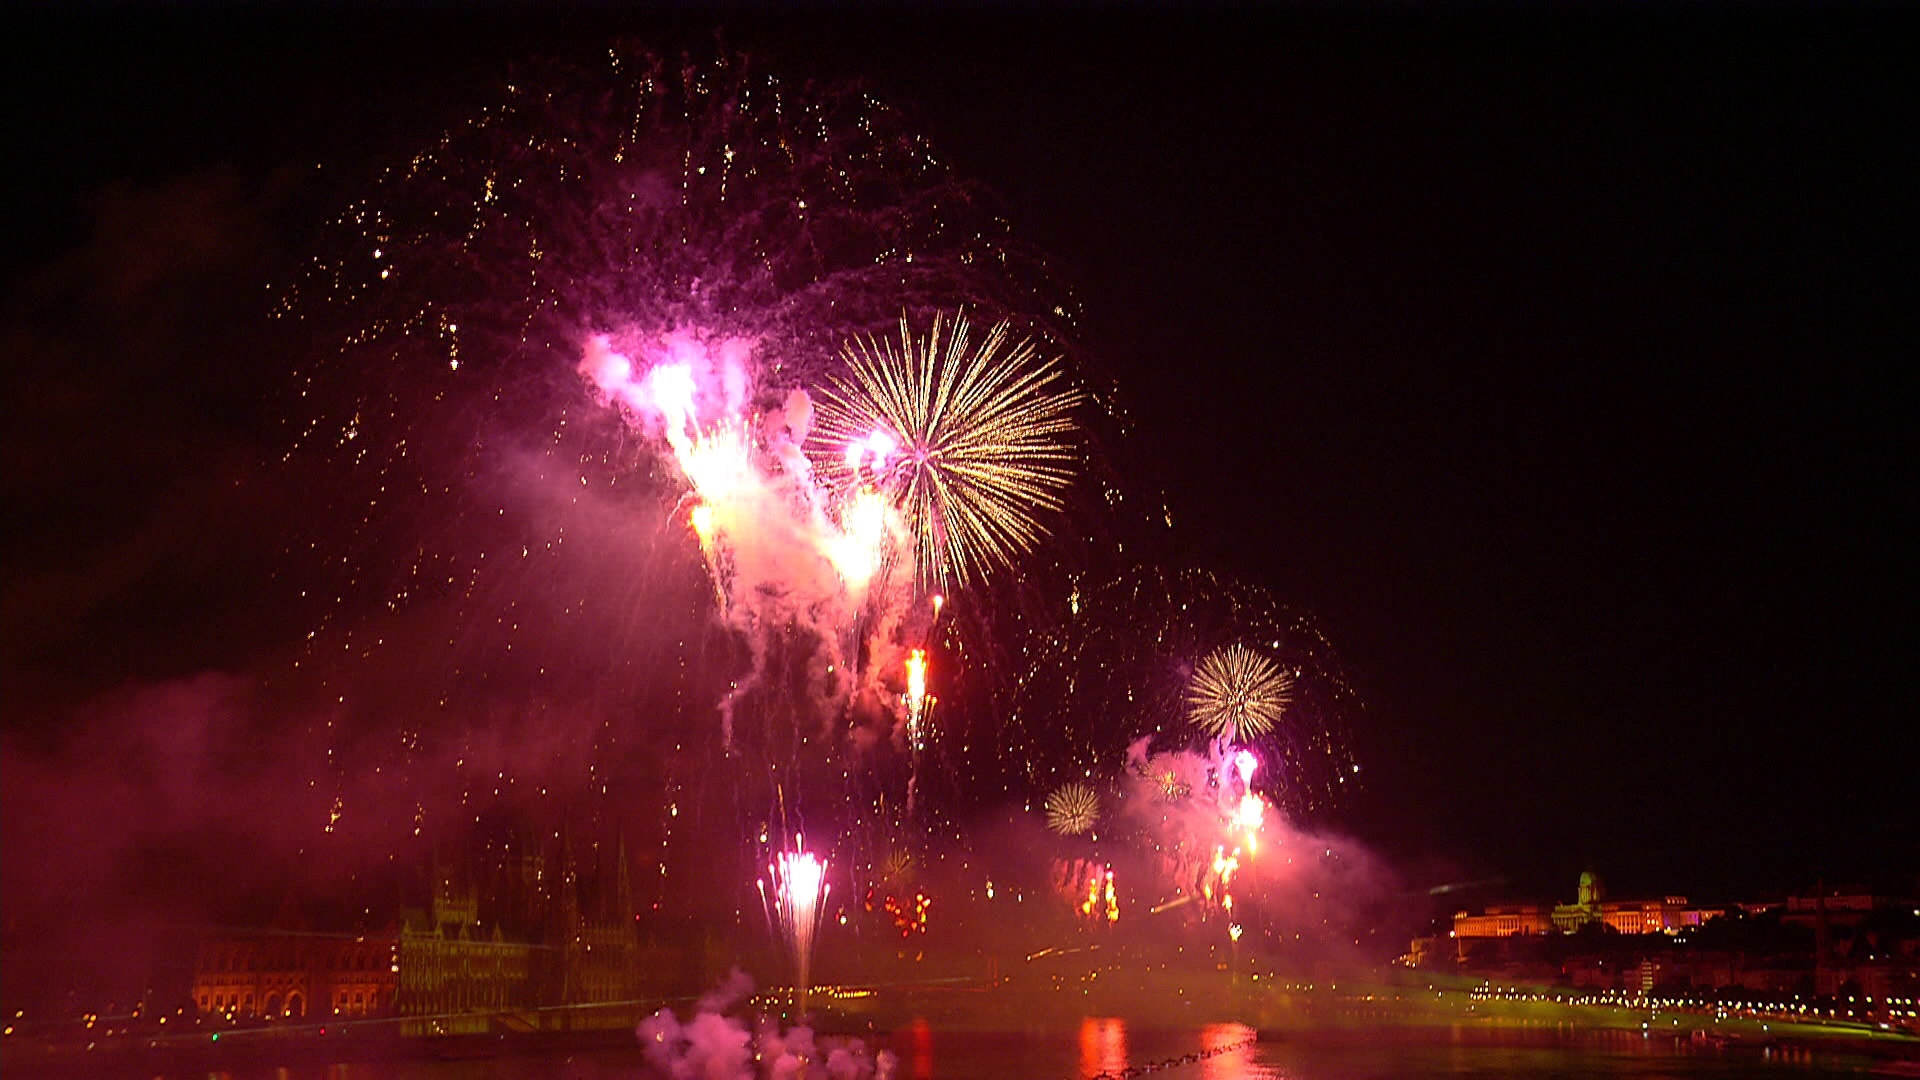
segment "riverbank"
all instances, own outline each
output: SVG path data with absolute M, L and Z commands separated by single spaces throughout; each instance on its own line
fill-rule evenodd
M 1382 981 L 1307 983 L 1249 978 L 1238 983 L 1192 971 L 1108 971 L 1084 980 L 934 980 L 878 986 L 818 987 L 809 995 L 808 1022 L 821 1034 L 856 1037 L 901 1052 L 927 1037 L 1047 1036 L 1079 1031 L 1090 1016 L 1109 1018 L 1135 1031 L 1199 1030 L 1216 1025 L 1245 1025 L 1264 1040 L 1309 1043 L 1497 1044 L 1519 1040 L 1585 1037 L 1590 1034 L 1678 1043 L 1701 1050 L 1806 1052 L 1863 1056 L 1901 1068 L 1920 1065 L 1920 1037 L 1863 1024 L 1807 1021 L 1678 1008 L 1641 998 L 1633 1003 L 1556 998 L 1552 991 L 1491 993 L 1472 985 L 1412 985 Z M 446 1028 L 466 1034 L 417 1035 L 422 1026 L 393 1021 L 127 1036 L 77 1044 L 9 1038 L 1 1062 L 10 1078 L 153 1077 L 327 1066 L 336 1063 L 531 1058 L 632 1051 L 634 1022 L 664 1006 L 687 1016 L 688 1002 L 630 1002 L 568 1017 L 569 1029 L 534 1029 L 523 1014 L 464 1014 Z M 750 999 L 742 1008 L 785 1027 L 794 1023 L 793 995 L 772 990 Z

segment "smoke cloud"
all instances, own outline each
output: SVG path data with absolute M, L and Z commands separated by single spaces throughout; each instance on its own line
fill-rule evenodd
M 635 1031 L 651 1068 L 672 1080 L 887 1080 L 896 1074 L 897 1058 L 889 1051 L 870 1052 L 863 1039 L 820 1037 L 805 1023 L 786 1028 L 763 1016 L 751 1027 L 745 1018 L 726 1014 L 751 991 L 751 978 L 735 968 L 726 981 L 699 1001 L 694 1016 L 684 1022 L 671 1010 L 664 1007 L 640 1022 Z
M 802 682 L 809 712 L 823 722 L 844 713 L 854 696 L 905 659 L 893 636 L 909 594 L 887 571 L 888 553 L 905 534 L 896 509 L 856 493 L 830 492 L 817 482 L 802 445 L 812 427 L 813 406 L 805 391 L 792 390 L 762 409 L 756 395 L 751 341 L 683 329 L 656 335 L 627 334 L 619 348 L 610 334 L 595 334 L 586 341 L 578 369 L 631 426 L 670 452 L 689 491 L 683 502 L 688 526 L 697 534 L 715 589 L 720 620 L 748 646 L 751 665 L 722 702 L 723 737 L 732 743 L 735 705 L 765 682 L 774 650 L 799 630 L 811 646 Z

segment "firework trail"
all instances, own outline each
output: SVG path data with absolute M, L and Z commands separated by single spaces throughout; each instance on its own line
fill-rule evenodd
M 927 711 L 935 700 L 928 696 L 926 683 L 927 669 L 927 657 L 924 649 L 913 649 L 906 661 L 906 690 L 902 697 L 902 704 L 907 716 L 907 740 L 910 751 L 917 754 L 924 748 L 926 734 L 924 727 Z

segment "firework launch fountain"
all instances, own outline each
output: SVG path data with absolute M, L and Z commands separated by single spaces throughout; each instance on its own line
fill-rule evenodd
M 810 964 L 814 941 L 829 891 L 826 881 L 826 863 L 797 844 L 795 851 L 781 852 L 768 867 L 768 877 L 759 883 L 770 921 L 791 949 L 795 970 L 795 1014 L 803 1019 L 807 1012 L 811 973 Z

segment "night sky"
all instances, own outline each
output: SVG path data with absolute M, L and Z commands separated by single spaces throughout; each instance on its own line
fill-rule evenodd
M 1318 615 L 1366 703 L 1351 721 L 1367 784 L 1331 822 L 1402 868 L 1412 888 L 1494 880 L 1482 893 L 1566 900 L 1581 869 L 1600 870 L 1618 893 L 1721 899 L 1920 871 L 1915 804 L 1906 529 L 1910 334 L 1915 34 L 1892 12 L 1764 7 L 1727 14 L 1376 10 L 1184 17 L 1153 10 L 1027 18 L 988 8 L 965 18 L 682 16 L 656 23 L 586 8 L 558 21 L 427 8 L 403 16 L 170 12 L 107 7 L 81 19 L 29 14 L 7 44 L 10 217 L 4 256 L 4 713 L 8 772 L 121 768 L 130 750 L 73 737 L 126 687 L 263 671 L 286 661 L 302 632 L 273 563 L 297 494 L 276 490 L 268 468 L 284 386 L 263 311 L 359 170 L 425 138 L 514 62 L 626 38 L 661 49 L 724 38 L 806 75 L 862 78 L 1001 201 L 1017 235 L 1044 251 L 1083 305 L 1085 343 L 1127 394 L 1145 487 L 1163 487 L 1188 562 L 1241 576 Z M 8 796 L 8 904 L 31 872 L 13 857 L 52 809 Z

